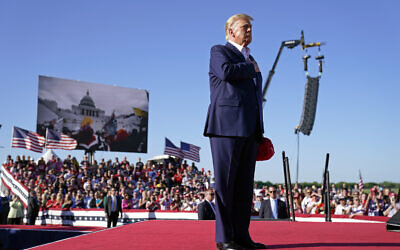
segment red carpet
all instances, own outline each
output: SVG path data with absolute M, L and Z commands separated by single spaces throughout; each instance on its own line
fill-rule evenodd
M 400 233 L 386 232 L 385 223 L 328 223 L 273 221 L 252 221 L 250 229 L 253 239 L 258 242 L 262 242 L 268 245 L 270 249 L 343 249 L 377 249 L 400 249 Z M 66 249 L 160 249 L 215 249 L 214 237 L 215 225 L 213 221 L 167 221 L 153 220 L 128 225 L 92 233 L 38 247 L 34 249 L 55 249 L 59 250 Z

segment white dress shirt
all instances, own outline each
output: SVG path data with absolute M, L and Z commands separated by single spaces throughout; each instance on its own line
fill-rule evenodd
M 230 43 L 240 51 L 244 57 L 247 62 L 250 62 L 249 55 L 250 57 L 250 48 L 246 47 L 244 47 L 232 41 L 228 40 L 229 44 Z M 255 78 L 253 80 L 255 85 L 257 84 Z
M 251 48 L 245 47 L 244 47 L 232 41 L 228 40 L 229 44 L 230 43 L 240 51 L 244 57 L 246 61 L 249 61 L 250 49 Z
M 278 199 L 274 199 L 270 198 L 270 202 L 272 214 L 275 220 L 276 219 L 278 218 L 277 200 Z

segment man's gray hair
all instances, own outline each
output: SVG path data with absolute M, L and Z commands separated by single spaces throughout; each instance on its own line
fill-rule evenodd
M 250 16 L 246 14 L 236 14 L 232 16 L 226 21 L 225 28 L 225 37 L 227 41 L 229 37 L 229 29 L 237 22 L 235 21 L 242 20 L 247 20 L 249 22 L 253 21 L 254 19 Z

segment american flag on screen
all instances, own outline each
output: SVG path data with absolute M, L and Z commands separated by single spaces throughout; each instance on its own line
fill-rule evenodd
M 183 157 L 193 161 L 198 162 L 200 162 L 200 158 L 199 153 L 200 147 L 196 146 L 195 145 L 183 142 L 181 142 L 181 150 L 185 156 Z
M 180 148 L 176 147 L 169 139 L 165 138 L 165 147 L 164 154 L 173 156 L 178 157 L 178 158 L 183 159 L 184 155 Z
M 33 132 L 19 128 L 14 126 L 13 128 L 12 143 L 12 147 L 19 148 L 24 148 L 38 153 L 42 153 L 44 144 L 45 144 L 45 138 L 34 132 Z
M 76 148 L 78 144 L 76 140 L 64 134 L 56 132 L 56 131 L 49 129 L 47 129 L 46 137 L 46 141 L 45 148 L 52 149 L 57 149 L 72 150 Z
M 361 172 L 359 169 L 359 188 L 360 190 L 364 188 L 364 185 L 362 179 Z

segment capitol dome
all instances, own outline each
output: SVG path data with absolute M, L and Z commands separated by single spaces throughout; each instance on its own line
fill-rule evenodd
M 87 106 L 95 108 L 95 104 L 93 100 L 89 95 L 89 91 L 88 90 L 86 96 L 83 97 L 80 102 L 79 106 Z

